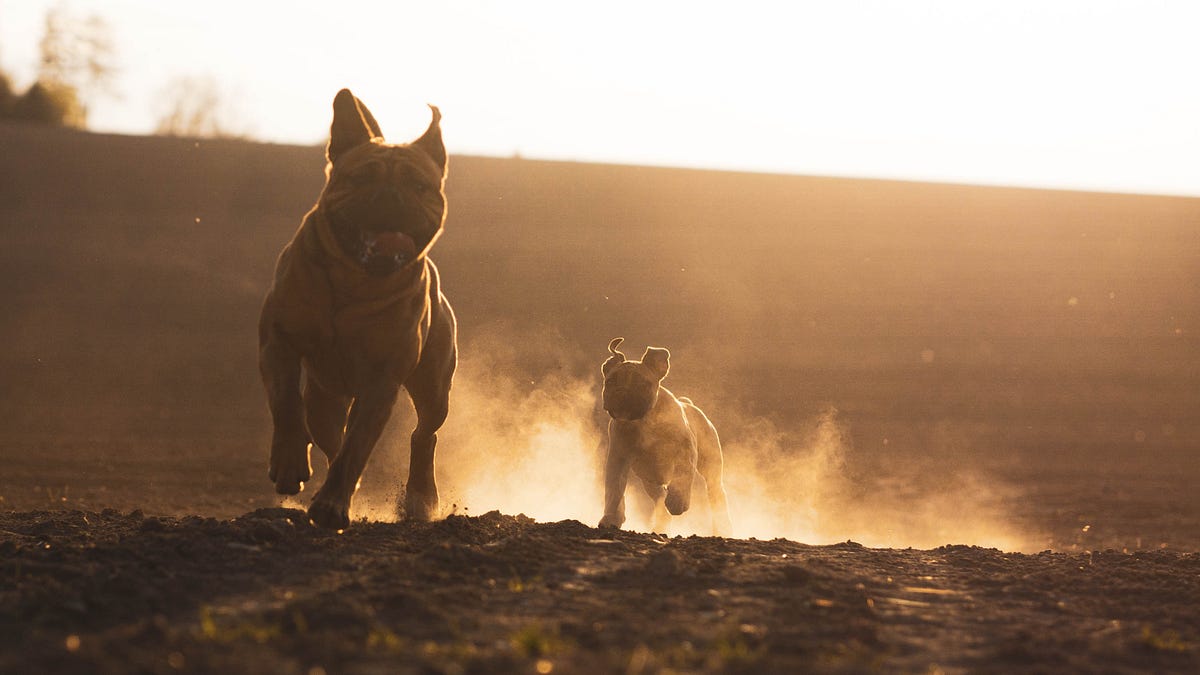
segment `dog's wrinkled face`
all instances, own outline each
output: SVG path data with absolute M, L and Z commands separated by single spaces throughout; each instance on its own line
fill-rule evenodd
M 446 172 L 446 154 L 441 138 L 438 109 L 432 106 L 433 119 L 427 131 L 413 143 L 397 145 L 384 142 L 379 126 L 368 109 L 347 90 L 341 90 L 334 101 L 334 115 L 328 152 L 328 180 L 319 202 L 341 251 L 373 276 L 387 276 L 426 254 L 442 231 L 446 208 L 443 189 Z
M 615 338 L 609 345 L 610 356 L 602 366 L 604 381 L 602 396 L 604 408 L 612 418 L 625 421 L 635 421 L 644 418 L 657 402 L 660 384 L 669 370 L 669 350 L 649 346 L 640 361 L 629 361 L 616 349 L 624 338 Z

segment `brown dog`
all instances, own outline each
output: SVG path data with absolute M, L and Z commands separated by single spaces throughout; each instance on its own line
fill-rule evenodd
M 605 508 L 599 527 L 619 528 L 625 521 L 625 492 L 630 471 L 639 478 L 645 491 L 654 501 L 653 531 L 664 532 L 669 515 L 681 515 L 689 509 L 694 478 L 698 473 L 704 480 L 712 518 L 713 532 L 718 536 L 730 536 L 731 526 L 722 479 L 723 459 L 718 433 L 704 413 L 687 398 L 675 396 L 660 384 L 669 371 L 669 350 L 648 346 L 641 361 L 628 361 L 617 348 L 624 338 L 615 338 L 609 345 L 610 356 L 602 366 L 604 408 L 609 414 L 609 447 L 605 470 Z
M 439 515 L 439 499 L 434 476 L 436 433 L 446 419 L 451 381 L 456 365 L 456 319 L 441 291 L 438 270 L 426 254 L 443 231 L 446 204 L 443 190 L 447 163 L 436 106 L 429 129 L 411 144 L 386 144 L 371 112 L 345 88 L 334 99 L 326 183 L 318 201 L 280 255 L 260 319 L 260 367 L 274 424 L 269 473 L 279 494 L 297 494 L 311 477 L 310 442 L 315 442 L 329 460 L 329 471 L 307 512 L 317 525 L 337 529 L 348 527 L 351 498 L 403 386 L 412 400 L 419 421 L 411 437 L 410 467 L 405 502 L 407 518 L 429 521 Z

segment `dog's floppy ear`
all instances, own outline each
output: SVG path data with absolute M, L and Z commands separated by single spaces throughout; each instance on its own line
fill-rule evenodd
M 608 349 L 611 355 L 602 366 L 602 373 L 606 378 L 613 368 L 626 361 L 624 354 L 617 350 L 617 348 L 623 340 L 623 337 L 617 337 L 610 342 Z
M 420 149 L 433 159 L 441 168 L 444 176 L 446 169 L 446 163 L 447 157 L 441 134 L 440 123 L 441 115 L 439 109 L 431 103 L 429 106 L 432 112 L 432 119 L 430 125 L 421 137 L 411 143 L 412 146 Z
M 642 363 L 648 367 L 655 373 L 660 381 L 665 378 L 669 370 L 669 361 L 670 355 L 669 350 L 664 348 L 648 347 L 642 357 Z
M 329 144 L 327 150 L 327 156 L 330 162 L 334 161 L 347 150 L 370 141 L 378 129 L 378 125 L 371 114 L 348 89 L 342 89 L 335 97 L 333 105 L 334 113 Z

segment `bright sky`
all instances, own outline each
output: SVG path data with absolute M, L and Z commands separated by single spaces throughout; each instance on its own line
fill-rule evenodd
M 858 176 L 1200 195 L 1200 4 L 1192 0 L 979 0 L 667 1 L 545 2 L 463 0 L 400 2 L 277 0 L 67 0 L 65 6 L 78 15 L 101 14 L 111 26 L 118 48 L 117 96 L 92 105 L 92 129 L 147 134 L 164 108 L 156 99 L 175 76 L 212 76 L 221 83 L 236 121 L 263 140 L 311 144 L 324 140 L 334 92 L 347 85 L 371 107 L 391 140 L 409 140 L 428 124 L 427 101 L 439 105 L 450 152 L 812 174 Z M 0 0 L 0 64 L 21 90 L 33 76 L 44 11 L 59 0 Z

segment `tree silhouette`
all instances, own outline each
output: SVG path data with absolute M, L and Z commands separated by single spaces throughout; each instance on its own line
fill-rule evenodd
M 6 118 L 12 116 L 13 107 L 17 99 L 16 95 L 12 88 L 11 83 L 6 73 L 0 72 L 0 118 Z
M 117 70 L 114 64 L 115 52 L 108 23 L 97 14 L 82 19 L 69 14 L 62 5 L 46 11 L 43 36 L 39 45 L 40 55 L 37 84 L 51 100 L 67 106 L 61 117 L 61 124 L 81 127 L 86 126 L 88 105 L 96 96 L 113 93 L 112 82 Z
M 73 89 L 62 87 L 49 87 L 37 81 L 21 96 L 14 101 L 9 116 L 14 119 L 58 126 L 82 126 L 79 116 L 81 107 Z
M 208 76 L 179 76 L 170 81 L 158 96 L 162 110 L 156 125 L 155 133 L 166 135 L 219 138 L 240 138 L 248 135 L 236 121 L 236 114 L 232 111 L 229 101 L 215 80 Z

